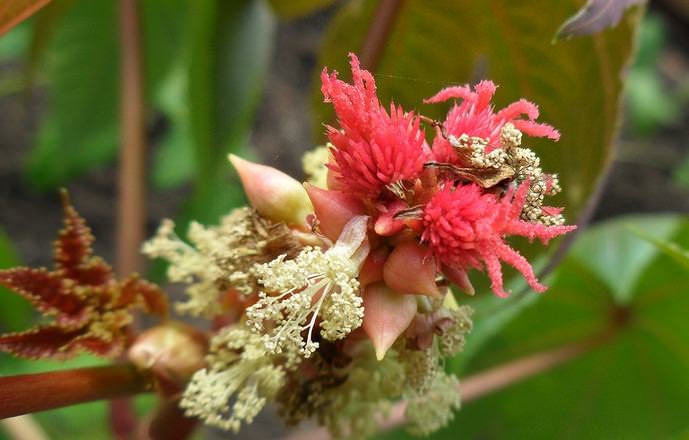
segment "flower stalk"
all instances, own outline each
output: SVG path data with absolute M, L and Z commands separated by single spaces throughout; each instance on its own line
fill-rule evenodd
M 133 395 L 149 391 L 153 388 L 151 378 L 138 370 L 131 364 L 118 364 L 107 366 L 76 369 L 43 373 L 0 377 L 0 419 L 6 418 L 93 401 Z

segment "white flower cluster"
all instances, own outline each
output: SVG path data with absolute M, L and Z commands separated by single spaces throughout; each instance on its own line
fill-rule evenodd
M 254 269 L 258 264 L 271 260 L 278 253 L 288 252 L 295 253 L 301 246 L 297 237 L 284 224 L 271 222 L 258 216 L 254 211 L 248 208 L 239 208 L 222 218 L 220 225 L 207 227 L 193 221 L 189 226 L 188 237 L 191 245 L 180 239 L 174 232 L 174 223 L 170 220 L 163 221 L 154 238 L 144 244 L 142 252 L 151 257 L 163 258 L 169 262 L 168 279 L 173 282 L 179 282 L 188 284 L 186 292 L 189 297 L 188 302 L 177 304 L 177 311 L 195 316 L 211 317 L 218 313 L 219 296 L 231 287 L 245 295 L 253 294 L 258 287 Z
M 359 283 L 357 279 L 358 267 L 347 257 L 339 254 L 336 247 L 323 253 L 319 248 L 305 248 L 294 260 L 285 260 L 282 256 L 271 262 L 257 267 L 256 272 L 265 289 L 270 292 L 281 292 L 276 296 L 270 296 L 262 291 L 259 301 L 247 310 L 248 322 L 257 332 L 263 333 L 267 349 L 279 354 L 285 346 L 297 346 L 305 357 L 309 357 L 318 347 L 318 342 L 313 341 L 313 332 L 319 317 L 322 338 L 333 341 L 342 338 L 361 325 L 363 317 L 362 298 L 358 295 Z M 275 324 L 270 331 L 265 324 L 269 321 Z M 302 331 L 308 331 L 305 341 L 302 337 Z
M 273 400 L 285 382 L 285 367 L 276 364 L 273 359 L 265 350 L 260 337 L 243 327 L 238 326 L 225 328 L 212 339 L 210 353 L 207 359 L 208 367 L 196 372 L 184 392 L 180 405 L 184 409 L 187 416 L 201 418 L 209 425 L 237 432 L 243 423 L 251 423 L 269 400 Z
M 283 255 L 269 263 L 256 267 L 255 272 L 264 288 L 257 303 L 247 309 L 248 325 L 263 336 L 267 350 L 278 354 L 286 347 L 297 347 L 304 357 L 310 357 L 319 345 L 314 339 L 314 330 L 318 324 L 321 336 L 330 341 L 341 339 L 362 324 L 364 310 L 362 305 L 363 301 L 359 294 L 359 283 L 357 279 L 360 267 L 369 250 L 366 234 L 368 217 L 360 216 L 349 221 L 334 247 L 325 251 L 311 247 L 304 248 L 293 260 L 286 260 Z M 301 337 L 306 331 L 306 338 Z

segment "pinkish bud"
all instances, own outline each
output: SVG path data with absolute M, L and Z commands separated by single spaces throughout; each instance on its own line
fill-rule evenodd
M 204 367 L 204 361 L 207 345 L 206 336 L 196 329 L 183 323 L 173 321 L 152 328 L 139 335 L 128 351 L 128 359 L 140 369 L 151 371 L 160 379 L 179 384 L 183 384 L 198 370 Z
M 361 202 L 356 198 L 348 194 L 342 192 L 322 189 L 310 184 L 306 183 L 304 187 L 312 204 L 321 230 L 324 235 L 333 241 L 337 240 L 345 225 L 349 220 L 358 215 L 364 214 L 364 208 Z
M 364 330 L 371 340 L 375 350 L 377 359 L 382 361 L 387 351 L 407 328 L 412 321 L 417 311 L 417 301 L 414 296 L 401 294 L 391 289 L 381 282 L 368 285 L 363 292 L 364 313 L 363 326 Z
M 252 206 L 263 216 L 271 220 L 292 224 L 305 225 L 307 215 L 314 212 L 309 199 L 300 182 L 275 168 L 251 162 L 230 154 L 229 159 L 239 174 L 244 190 Z
M 393 289 L 406 294 L 426 295 L 440 297 L 441 293 L 435 282 L 437 270 L 435 260 L 428 255 L 428 251 L 424 247 L 417 243 L 412 241 L 407 241 L 396 246 L 393 250 L 385 263 L 383 270 L 383 276 L 386 284 Z
M 458 268 L 446 265 L 442 265 L 441 269 L 443 274 L 450 282 L 455 284 L 463 291 L 467 294 L 471 296 L 475 295 L 475 290 L 469 278 L 467 273 L 464 269 Z
M 394 219 L 394 217 L 399 211 L 408 207 L 406 203 L 402 201 L 396 201 L 386 206 L 383 207 L 384 212 L 379 215 L 375 222 L 374 229 L 377 234 L 383 236 L 390 236 L 395 234 L 400 231 L 405 227 L 405 223 L 402 221 Z
M 383 280 L 383 266 L 390 252 L 387 247 L 379 247 L 370 253 L 364 263 L 359 274 L 359 284 L 363 287 L 374 282 L 381 281 Z

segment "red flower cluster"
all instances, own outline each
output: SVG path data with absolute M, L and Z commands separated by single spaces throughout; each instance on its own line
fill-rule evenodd
M 372 216 L 378 238 L 370 241 L 379 248 L 370 254 L 377 262 L 367 262 L 367 280 L 373 282 L 384 279 L 391 288 L 408 286 L 403 293 L 432 294 L 432 292 L 416 292 L 414 286 L 426 286 L 440 274 L 471 292 L 466 272 L 471 269 L 486 270 L 496 295 L 505 296 L 501 262 L 511 265 L 521 273 L 534 290 L 542 292 L 546 288 L 539 283 L 529 262 L 504 240 L 511 235 L 539 238 L 543 243 L 576 228 L 537 220 L 525 210 L 535 207 L 541 213 L 557 215 L 559 210 L 541 205 L 543 196 L 552 193 L 555 180 L 532 166 L 522 166 L 525 157 L 536 157 L 530 150 L 519 148 L 522 134 L 559 140 L 559 133 L 551 126 L 535 122 L 538 116 L 538 106 L 523 99 L 495 112 L 490 103 L 497 87 L 490 81 L 481 81 L 473 90 L 467 86 L 446 88 L 424 102 L 435 103 L 456 99 L 444 122 L 437 123 L 432 148 L 428 147 L 419 116 L 392 105 L 389 113 L 380 105 L 373 76 L 360 68 L 357 57 L 350 54 L 353 84 L 346 83 L 324 70 L 322 74 L 322 89 L 326 102 L 332 102 L 340 126 L 327 128 L 331 153 L 329 191 L 310 189 L 309 193 L 323 231 L 329 236 L 339 231 L 348 218 L 361 213 Z M 380 276 L 371 276 L 370 266 L 380 267 Z M 391 281 L 392 273 L 405 279 L 401 282 Z M 401 243 L 406 243 L 403 251 L 396 252 Z M 396 255 L 386 259 L 380 255 Z
M 329 75 L 325 69 L 322 73 L 322 91 L 327 102 L 332 102 L 338 117 L 341 129 L 329 127 L 327 133 L 331 143 L 337 147 L 332 151 L 334 160 L 329 166 L 335 177 L 336 185 L 346 187 L 351 192 L 372 198 L 378 197 L 387 185 L 400 180 L 416 179 L 421 173 L 428 154 L 423 132 L 420 128 L 419 118 L 412 113 L 404 112 L 402 108 L 391 103 L 389 115 L 376 96 L 376 85 L 372 76 L 367 70 L 361 70 L 358 59 L 352 55 L 351 64 L 354 85 L 338 80 L 336 72 Z

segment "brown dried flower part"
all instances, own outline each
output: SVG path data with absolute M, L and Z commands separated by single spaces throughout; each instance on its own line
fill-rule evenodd
M 0 284 L 29 300 L 42 315 L 53 318 L 50 323 L 38 325 L 24 332 L 12 333 L 0 336 L 0 349 L 20 357 L 36 359 L 41 358 L 67 359 L 85 350 L 102 357 L 114 357 L 121 353 L 128 341 L 133 310 L 138 308 L 148 313 L 162 316 L 167 314 L 167 300 L 165 294 L 156 286 L 141 279 L 135 274 L 121 280 L 116 279 L 110 266 L 102 259 L 93 255 L 92 246 L 94 238 L 84 220 L 71 205 L 67 194 L 65 190 L 61 193 L 64 210 L 64 225 L 54 244 L 54 267 L 52 271 L 42 268 L 38 269 L 23 267 L 0 271 Z
M 286 255 L 286 259 L 294 257 L 306 243 L 310 243 L 316 237 L 289 228 L 283 223 L 272 222 L 258 215 L 255 210 L 245 207 L 234 210 L 222 219 L 218 226 L 204 226 L 193 221 L 189 226 L 188 235 L 189 245 L 174 233 L 174 223 L 170 220 L 165 220 L 158 229 L 156 236 L 144 244 L 142 251 L 150 257 L 164 258 L 170 264 L 167 274 L 170 281 L 188 284 L 186 291 L 189 298 L 186 302 L 177 304 L 178 311 L 195 316 L 213 317 L 225 312 L 219 305 L 226 294 L 232 289 L 245 296 L 249 296 L 260 290 L 255 269 L 257 265 L 271 261 L 280 255 Z

